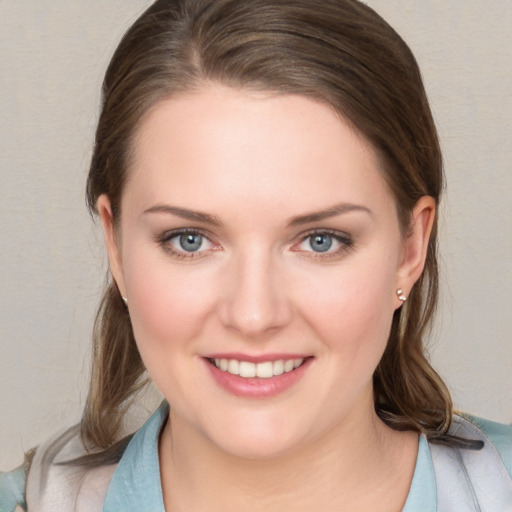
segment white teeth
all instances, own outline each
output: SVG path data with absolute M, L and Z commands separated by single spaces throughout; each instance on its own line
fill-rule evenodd
M 273 363 L 269 361 L 269 362 L 260 363 L 256 365 L 256 376 L 260 378 L 270 378 L 274 375 L 273 370 Z
M 284 360 L 268 361 L 260 363 L 254 363 L 246 361 L 241 361 L 233 359 L 216 359 L 214 361 L 215 366 L 222 371 L 245 378 L 252 378 L 256 377 L 266 379 L 286 373 L 290 372 L 299 367 L 304 362 L 303 358 Z
M 284 373 L 284 361 L 282 360 L 278 360 L 273 362 L 273 374 L 277 376 L 278 375 L 280 375 Z
M 229 360 L 228 365 L 227 371 L 232 374 L 235 375 L 239 375 L 239 361 L 237 360 Z
M 284 369 L 285 373 L 288 372 L 292 371 L 294 368 L 294 360 L 286 360 L 284 364 Z
M 243 361 L 242 360 L 239 364 L 239 374 L 241 377 L 248 378 L 252 378 L 256 376 L 256 366 L 254 363 Z

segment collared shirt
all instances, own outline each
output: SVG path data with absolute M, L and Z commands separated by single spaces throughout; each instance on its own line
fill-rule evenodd
M 79 496 L 85 495 L 85 505 L 77 508 L 64 507 L 66 511 L 85 510 L 89 512 L 117 512 L 121 510 L 125 512 L 165 512 L 161 485 L 158 449 L 159 434 L 168 416 L 169 407 L 165 401 L 136 433 L 131 440 L 115 470 L 106 468 L 105 474 L 90 479 L 92 491 L 104 488 L 107 496 L 94 501 L 95 505 L 91 508 L 92 501 L 87 501 L 87 488 L 78 488 Z M 407 500 L 402 512 L 437 512 L 437 488 L 431 447 L 423 434 L 419 439 L 417 459 L 413 477 Z M 492 442 L 510 475 L 512 475 L 512 427 L 475 418 L 471 418 L 471 422 L 478 426 Z M 24 506 L 25 472 L 21 469 L 10 473 L 0 473 L 0 512 L 13 512 L 17 505 Z M 64 497 L 69 495 L 71 491 L 65 468 L 61 467 L 51 483 L 53 495 L 43 499 L 36 509 L 41 512 L 54 511 L 56 502 L 61 504 Z M 78 478 L 82 483 L 89 475 Z M 38 470 L 34 467 L 30 473 Z
M 150 512 L 165 512 L 160 477 L 158 450 L 158 440 L 160 431 L 168 415 L 168 405 L 164 402 L 140 430 L 135 434 L 127 448 L 113 476 L 108 490 L 103 512 L 117 512 L 121 510 L 127 512 L 144 510 Z M 436 512 L 436 485 L 434 471 L 429 446 L 424 436 L 420 436 L 417 460 L 414 474 L 407 502 L 402 512 Z

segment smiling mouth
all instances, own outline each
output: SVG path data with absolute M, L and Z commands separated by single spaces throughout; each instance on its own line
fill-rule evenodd
M 300 367 L 306 359 L 305 358 L 285 359 L 256 363 L 234 359 L 210 359 L 207 360 L 218 369 L 224 372 L 244 378 L 255 378 L 267 379 L 287 373 L 289 373 Z

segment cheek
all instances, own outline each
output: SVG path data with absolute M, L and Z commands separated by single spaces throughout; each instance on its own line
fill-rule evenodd
M 177 397 L 188 396 L 191 386 L 198 384 L 193 381 L 195 356 L 198 352 L 198 343 L 208 321 L 211 308 L 211 288 L 203 284 L 211 282 L 198 267 L 186 269 L 171 264 L 164 258 L 147 257 L 141 250 L 137 256 L 136 252 L 125 260 L 125 279 L 129 301 L 130 315 L 135 338 L 139 352 L 150 377 L 166 398 L 178 406 Z
M 179 266 L 168 261 L 165 257 L 156 256 L 149 251 L 140 250 L 125 258 L 124 264 L 126 285 L 129 298 L 130 313 L 136 340 L 142 354 L 147 346 L 160 351 L 172 351 L 176 346 L 185 341 L 188 343 L 199 335 L 202 324 L 199 320 L 206 315 L 212 302 L 211 292 L 212 276 L 199 266 Z
M 373 265 L 370 261 L 358 261 L 357 264 L 340 267 L 336 272 L 326 273 L 324 277 L 317 275 L 315 280 L 311 280 L 301 294 L 303 298 L 301 307 L 302 315 L 312 325 L 332 351 L 340 353 L 344 356 L 361 357 L 372 353 L 378 362 L 388 340 L 394 309 L 394 302 L 392 293 L 396 274 L 396 266 L 382 262 Z

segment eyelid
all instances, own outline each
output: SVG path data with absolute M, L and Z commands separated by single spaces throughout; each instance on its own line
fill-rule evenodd
M 346 242 L 350 242 L 354 239 L 351 235 L 343 231 L 327 228 L 314 228 L 302 232 L 296 236 L 296 239 L 303 241 L 312 236 L 316 235 L 320 235 L 324 234 L 329 235 L 338 240 L 341 240 Z
M 178 228 L 163 232 L 155 237 L 157 243 L 161 245 L 166 252 L 178 259 L 194 259 L 206 256 L 213 251 L 216 251 L 220 249 L 220 245 L 215 241 L 212 234 L 200 228 Z M 169 243 L 172 239 L 187 234 L 192 234 L 199 235 L 208 240 L 213 247 L 209 249 L 193 252 L 182 251 L 175 248 Z
M 355 244 L 352 236 L 345 232 L 331 229 L 325 229 L 317 228 L 302 233 L 298 235 L 298 241 L 294 243 L 291 248 L 292 251 L 303 254 L 306 258 L 318 259 L 326 261 L 330 259 L 340 258 L 345 253 L 353 249 Z M 341 246 L 333 251 L 317 252 L 310 250 L 299 249 L 298 246 L 303 243 L 309 238 L 317 235 L 328 235 L 335 239 Z

